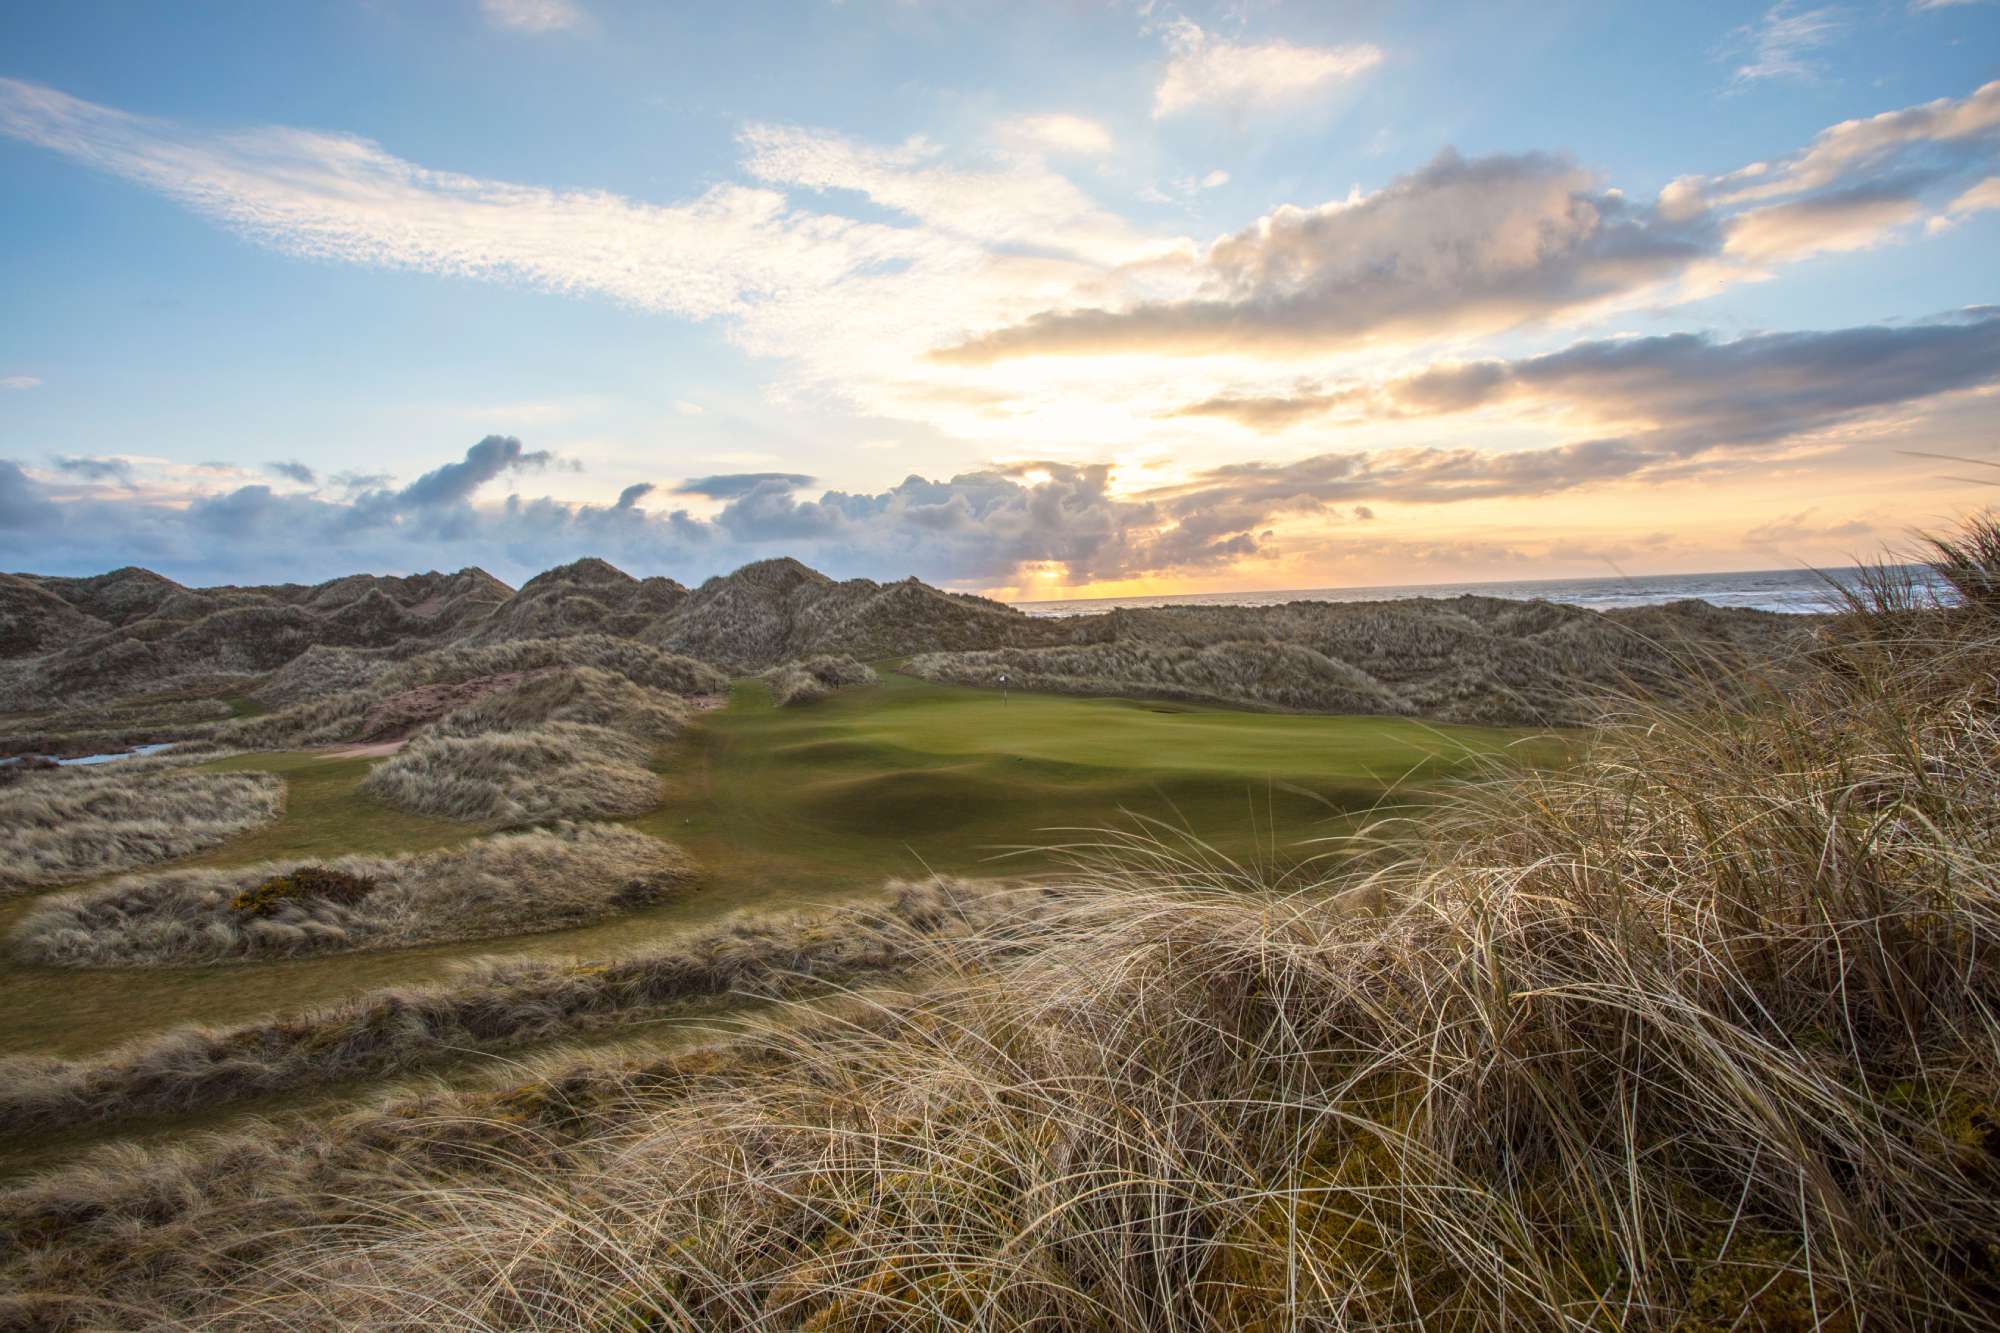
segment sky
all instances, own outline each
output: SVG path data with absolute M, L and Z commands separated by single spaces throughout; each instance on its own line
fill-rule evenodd
M 2000 4 L 1982 0 L 1647 5 L 1588 0 L 1214 4 L 864 0 L 676 6 L 603 0 L 346 0 L 158 5 L 69 2 L 0 10 L 0 569 L 79 575 L 137 563 L 190 583 L 262 583 L 479 566 L 510 582 L 586 554 L 689 582 L 784 554 L 841 577 L 904 578 L 1018 599 L 1845 565 L 1991 503 L 2000 445 Z

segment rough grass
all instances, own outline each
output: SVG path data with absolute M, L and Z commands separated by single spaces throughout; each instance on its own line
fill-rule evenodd
M 774 707 L 785 707 L 811 702 L 840 689 L 875 683 L 877 676 L 873 669 L 849 656 L 820 655 L 785 664 L 763 673 L 762 678 L 768 686 Z
M 902 668 L 931 679 L 991 687 L 1004 672 L 1015 689 L 1164 698 L 1286 710 L 1407 715 L 1461 723 L 1560 726 L 1593 724 L 1607 696 L 1628 697 L 1638 689 L 1665 696 L 1795 654 L 1812 622 L 1806 617 L 1720 610 L 1699 602 L 1599 613 L 1552 604 L 1465 597 L 1376 603 L 1297 602 L 1273 607 L 1180 607 L 1116 612 L 1068 621 L 1071 644 L 921 654 Z
M 173 1316 L 225 1327 L 1051 1328 L 1991 1328 L 2000 1273 L 2000 628 L 1990 599 L 1954 608 L 1854 605 L 1779 688 L 1613 718 L 1575 767 L 1499 776 L 1440 827 L 1380 826 L 1359 841 L 1364 867 L 1325 885 L 1275 885 L 1172 838 L 1107 838 L 1077 851 L 1080 896 L 1034 926 L 1030 951 L 1018 927 L 897 955 L 952 974 L 926 998 L 847 1025 L 775 1030 L 750 1050 L 525 1090 L 513 1103 L 362 1120 L 315 1137 L 309 1161 L 261 1154 L 284 1188 L 232 1183 L 196 1155 L 41 1182 L 0 1201 L 22 1320 L 131 1325 Z M 111 1075 L 46 1075 L 45 1115 L 79 1114 L 173 1080 L 135 1078 L 136 1052 Z M 1990 581 L 1998 530 L 1949 547 Z
M 692 883 L 695 867 L 677 848 L 646 835 L 612 825 L 564 825 L 556 829 L 490 837 L 459 848 L 403 857 L 345 856 L 324 864 L 348 892 L 285 891 L 320 863 L 274 862 L 223 870 L 185 870 L 129 877 L 98 889 L 60 896 L 39 904 L 11 933 L 11 950 L 20 962 L 64 966 L 180 965 L 299 956 L 566 928 L 660 901 Z
M 284 806 L 283 780 L 267 774 L 189 771 L 175 761 L 131 759 L 101 765 L 40 770 L 0 789 L 0 896 L 28 889 L 49 887 L 168 861 L 212 847 L 237 834 L 275 820 Z
M 361 790 L 407 813 L 512 825 L 560 819 L 601 818 L 642 813 L 659 803 L 660 779 L 645 767 L 653 747 L 633 736 L 606 727 L 556 721 L 518 731 L 458 735 L 426 732 L 370 771 Z
M 907 661 L 901 669 L 930 680 L 997 689 L 1004 675 L 1010 688 L 1082 695 L 1124 694 L 1145 697 L 1328 713 L 1395 714 L 1413 710 L 1365 672 L 1304 646 L 1274 643 L 1227 643 L 1197 648 L 1130 641 L 1085 646 L 921 655 Z
M 603 963 L 487 959 L 469 964 L 457 979 L 437 986 L 373 991 L 319 1008 L 228 1028 L 187 1027 L 148 1037 L 85 1061 L 0 1057 L 0 1132 L 25 1133 L 57 1126 L 198 1109 L 206 1111 L 261 1095 L 576 1035 L 645 1016 L 688 1000 L 732 993 L 779 995 L 807 992 L 904 966 L 928 937 L 959 936 L 1004 922 L 1015 937 L 1032 928 L 1042 895 L 940 880 L 894 885 L 886 907 L 845 909 L 816 916 L 742 917 L 670 946 Z
M 601 721 L 582 716 L 576 681 L 589 679 L 599 697 L 610 694 L 609 682 L 624 681 L 625 710 L 668 714 L 679 707 L 677 696 L 720 693 L 728 688 L 727 678 L 708 665 L 631 640 L 593 633 L 564 639 L 532 639 L 480 645 L 456 645 L 397 660 L 395 651 L 316 647 L 279 669 L 255 695 L 278 711 L 221 725 L 214 734 L 226 743 L 245 748 L 296 747 L 362 739 L 372 729 L 404 731 L 434 720 L 441 710 L 426 711 L 421 698 L 395 717 L 383 716 L 385 703 L 416 693 L 449 702 L 454 688 L 500 679 L 507 686 L 497 693 L 519 693 L 527 682 L 544 682 L 552 675 L 569 679 L 568 696 L 544 683 L 506 709 L 511 725 L 553 720 Z M 598 698 L 599 711 L 617 706 L 608 696 Z M 644 691 L 645 703 L 633 705 L 632 690 Z M 536 716 L 537 700 L 545 712 Z

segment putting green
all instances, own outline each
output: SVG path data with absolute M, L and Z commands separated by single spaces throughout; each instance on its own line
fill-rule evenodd
M 1299 857 L 1392 791 L 1415 796 L 1511 746 L 1534 762 L 1553 759 L 1557 745 L 1500 729 L 1436 726 L 1393 718 L 1253 713 L 1149 701 L 993 692 L 933 683 L 884 671 L 881 682 L 789 709 L 774 709 L 761 683 L 739 682 L 726 710 L 708 716 L 664 758 L 670 796 L 660 810 L 631 822 L 682 844 L 706 866 L 715 889 L 754 901 L 841 881 L 935 870 L 998 872 L 1049 865 L 1053 848 L 1144 816 L 1181 826 L 1232 857 Z

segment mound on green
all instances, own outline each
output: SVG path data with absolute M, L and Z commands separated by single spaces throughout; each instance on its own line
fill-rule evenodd
M 361 790 L 394 807 L 413 814 L 504 825 L 636 815 L 657 806 L 661 796 L 660 779 L 645 767 L 654 747 L 630 734 L 600 726 L 555 722 L 517 731 L 457 735 L 425 733 L 370 771 Z
M 656 903 L 684 890 L 696 878 L 692 861 L 670 844 L 616 825 L 561 825 L 555 829 L 489 837 L 459 848 L 403 857 L 345 856 L 326 864 L 268 863 L 225 870 L 170 871 L 122 879 L 102 888 L 50 898 L 21 921 L 10 935 L 11 952 L 22 962 L 60 966 L 186 965 L 300 956 L 562 929 Z
M 1767 692 L 1720 691 L 1711 707 L 1633 707 L 1566 770 L 1512 772 L 1465 796 L 1443 824 L 1392 821 L 1369 832 L 1358 868 L 1284 896 L 1195 847 L 1109 838 L 1077 872 L 1077 894 L 1032 930 L 973 931 L 901 964 L 943 978 L 928 994 L 689 1058 L 538 1083 L 514 1097 L 294 1131 L 287 1155 L 255 1152 L 282 1185 L 242 1183 L 229 1147 L 36 1182 L 0 1199 L 14 1318 L 91 1324 L 242 1322 L 271 1327 L 1048 1328 L 1991 1328 L 2000 1239 L 2000 734 L 1993 701 L 2000 676 L 1999 531 L 1987 524 L 1938 563 L 1968 586 L 1961 607 L 1857 606 Z M 118 1100 L 134 1079 L 48 1073 L 47 1116 Z M 247 1036 L 201 1053 L 210 1069 L 259 1044 Z
M 875 683 L 877 676 L 873 669 L 851 657 L 821 654 L 775 667 L 761 675 L 771 693 L 773 707 L 784 707 L 807 703 L 825 696 L 837 690 Z
M 69 883 L 173 860 L 214 846 L 231 837 L 275 820 L 284 806 L 284 781 L 270 774 L 190 770 L 171 760 L 127 759 L 104 765 L 42 769 L 0 789 L 0 895 Z

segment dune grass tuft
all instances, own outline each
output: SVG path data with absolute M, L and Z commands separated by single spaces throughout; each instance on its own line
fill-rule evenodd
M 164 862 L 209 848 L 236 834 L 277 819 L 284 805 L 284 783 L 270 774 L 189 771 L 170 761 L 129 759 L 102 765 L 38 770 L 0 788 L 0 895 L 69 883 Z
M 642 813 L 660 802 L 660 780 L 645 767 L 652 748 L 621 731 L 574 723 L 552 723 L 522 730 L 468 735 L 425 733 L 370 771 L 362 786 L 365 792 L 409 813 L 478 822 L 517 825 L 559 819 L 601 818 Z
M 672 845 L 621 826 L 560 825 L 552 829 L 488 837 L 457 848 L 401 857 L 347 856 L 328 863 L 269 863 L 222 870 L 183 870 L 128 877 L 100 888 L 54 897 L 38 905 L 13 931 L 10 949 L 21 962 L 62 966 L 186 965 L 299 956 L 567 928 L 664 900 L 696 879 L 693 863 Z
M 820 655 L 787 663 L 764 672 L 761 677 L 769 687 L 774 707 L 787 707 L 807 703 L 839 690 L 873 683 L 877 678 L 873 668 L 848 656 Z

